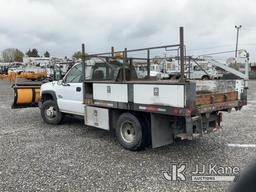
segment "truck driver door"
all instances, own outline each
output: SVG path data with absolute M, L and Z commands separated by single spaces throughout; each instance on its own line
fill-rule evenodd
M 82 64 L 76 64 L 70 69 L 66 75 L 63 80 L 63 84 L 59 85 L 57 93 L 56 93 L 58 104 L 60 111 L 68 113 L 80 115 L 84 115 L 83 93 L 82 76 Z

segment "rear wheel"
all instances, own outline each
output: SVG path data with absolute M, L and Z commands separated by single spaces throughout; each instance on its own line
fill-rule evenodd
M 41 114 L 42 118 L 45 122 L 49 124 L 53 124 L 55 125 L 60 124 L 63 118 L 63 114 L 60 112 L 59 111 L 58 107 L 56 102 L 52 100 L 46 100 L 42 105 L 41 110 Z
M 140 150 L 144 148 L 145 146 L 146 139 L 146 135 L 143 130 L 142 124 L 140 122 L 137 118 L 137 117 L 130 113 L 124 113 L 118 118 L 116 130 L 116 135 L 117 139 L 122 146 L 126 149 L 134 151 Z

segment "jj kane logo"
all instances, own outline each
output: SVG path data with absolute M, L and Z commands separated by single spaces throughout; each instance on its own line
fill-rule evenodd
M 229 181 L 233 181 L 236 175 L 240 173 L 240 168 L 236 166 L 222 166 L 214 164 L 210 164 L 206 165 L 202 164 L 201 165 L 197 164 L 192 167 L 192 170 L 189 175 L 191 175 L 190 179 L 195 182 L 201 182 L 208 181 L 206 182 Z M 179 164 L 175 163 L 171 163 L 170 169 L 167 173 L 167 171 L 163 172 L 163 175 L 166 180 L 171 181 L 185 181 L 186 179 L 186 175 L 188 175 L 188 173 L 186 173 L 188 163 L 181 163 Z
M 185 175 L 186 167 L 186 163 L 177 164 L 173 163 L 172 163 L 170 167 L 170 171 L 168 172 L 163 172 L 164 176 L 165 179 L 169 181 L 185 181 L 186 179 Z

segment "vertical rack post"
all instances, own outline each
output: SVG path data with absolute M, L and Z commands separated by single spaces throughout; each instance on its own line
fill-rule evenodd
M 181 77 L 180 81 L 183 82 L 185 81 L 184 74 L 184 32 L 183 27 L 180 27 L 180 61 L 181 69 L 180 74 L 181 72 Z
M 122 69 L 123 75 L 123 81 L 126 81 L 126 76 L 125 69 L 125 65 L 127 61 L 127 48 L 125 48 L 123 54 L 123 63 L 122 67 L 123 71 Z
M 133 80 L 132 71 L 133 64 L 133 60 L 131 57 L 129 60 L 129 73 L 130 79 L 128 80 Z
M 85 82 L 84 82 L 86 77 L 85 64 L 85 46 L 83 42 L 82 47 L 82 77 L 83 83 L 82 81 L 83 93 L 83 104 L 85 101 Z
M 191 67 L 191 56 L 188 57 L 189 61 L 189 71 L 188 74 L 189 72 L 188 76 L 190 80 Z
M 113 60 L 114 57 L 114 47 L 112 45 L 111 50 L 111 54 Z
M 82 69 L 83 73 L 81 74 L 83 74 L 83 78 L 82 78 L 84 82 L 85 80 L 85 46 L 86 45 L 82 44 Z
M 150 79 L 150 49 L 147 49 L 147 78 Z

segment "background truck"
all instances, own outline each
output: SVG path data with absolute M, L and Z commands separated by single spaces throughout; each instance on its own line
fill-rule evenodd
M 220 79 L 224 76 L 223 75 L 221 70 L 217 70 L 214 64 L 210 63 L 208 60 L 198 59 L 199 58 L 186 57 L 185 60 L 185 75 L 190 79 L 205 80 L 216 79 Z M 164 70 L 165 68 L 166 73 L 169 74 L 170 78 L 174 77 L 179 77 L 180 75 L 180 66 L 179 59 L 170 57 L 168 58 L 164 58 L 160 61 L 159 66 L 161 66 Z
M 158 64 L 151 64 L 150 67 L 150 77 L 154 77 L 156 79 L 169 79 L 170 77 L 168 73 L 163 71 L 161 68 L 162 67 Z M 147 73 L 146 66 L 143 66 L 139 64 L 140 65 L 135 67 L 137 75 L 139 78 L 143 78 L 147 76 Z
M 180 29 L 180 44 L 129 50 L 124 49 L 122 59 L 117 59 L 113 56 L 121 51 L 115 52 L 113 47 L 110 53 L 91 54 L 85 57 L 82 63 L 75 64 L 66 74 L 63 80 L 46 83 L 41 85 L 39 106 L 41 111 L 41 116 L 46 123 L 53 124 L 60 124 L 65 114 L 84 116 L 85 125 L 107 130 L 114 130 L 117 139 L 124 148 L 131 150 L 140 150 L 150 145 L 153 147 L 158 147 L 172 143 L 177 139 L 191 139 L 220 128 L 220 123 L 222 120 L 222 111 L 230 112 L 232 108 L 239 110 L 247 103 L 247 88 L 246 81 L 242 79 L 235 80 L 211 81 L 208 82 L 185 79 L 184 58 L 183 28 Z M 170 47 L 180 49 L 181 77 L 179 80 L 153 80 L 150 76 L 150 51 L 154 49 L 165 49 Z M 147 51 L 147 75 L 144 79 L 139 79 L 135 71 L 136 59 L 128 56 L 128 53 L 138 52 L 136 51 Z M 14 86 L 16 102 L 14 102 L 13 108 L 26 105 L 26 103 L 19 103 L 19 98 L 25 96 L 17 94 L 20 86 Z M 31 100 L 36 105 L 32 90 Z M 33 87 L 31 84 L 27 91 Z
M 201 67 L 193 63 L 192 62 L 192 66 L 189 72 L 190 74 L 190 79 L 200 79 L 204 80 L 215 79 L 219 79 L 224 75 L 219 72 L 219 70 L 218 72 L 214 66 L 208 63 L 201 63 L 200 65 Z

